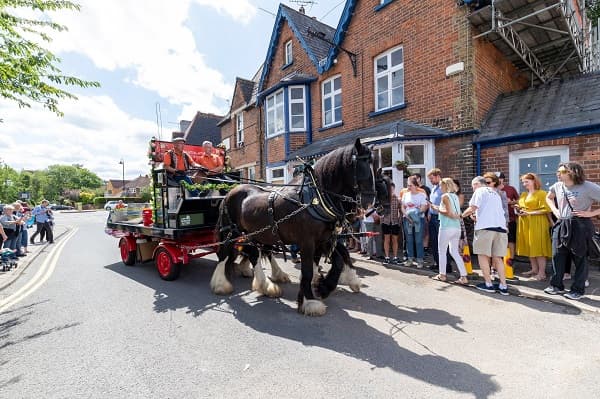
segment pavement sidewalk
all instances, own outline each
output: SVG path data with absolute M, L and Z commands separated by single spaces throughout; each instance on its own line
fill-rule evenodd
M 34 245 L 28 244 L 27 248 L 28 252 L 27 256 L 18 258 L 18 267 L 5 272 L 0 270 L 0 291 L 1 291 L 13 284 L 37 257 L 44 253 L 47 253 L 49 249 L 59 241 L 64 234 L 68 232 L 69 229 L 63 225 L 57 225 L 54 229 L 54 240 L 55 244 L 48 244 L 47 242 L 41 243 L 36 242 Z M 35 229 L 29 229 L 29 238 L 35 231 Z M 36 237 L 38 241 L 40 237 Z
M 588 275 L 589 285 L 586 289 L 585 297 L 578 301 L 568 299 L 561 295 L 550 295 L 543 292 L 544 288 L 548 287 L 551 275 L 551 260 L 548 260 L 547 277 L 547 281 L 538 281 L 532 278 L 523 276 L 521 274 L 531 269 L 529 263 L 524 259 L 517 258 L 513 266 L 515 278 L 508 280 L 509 294 L 547 301 L 577 308 L 586 311 L 600 313 L 600 268 L 597 262 L 589 262 L 589 273 Z M 433 257 L 425 257 L 426 264 L 424 268 L 420 269 L 398 265 L 384 265 L 384 267 L 397 270 L 408 273 L 418 274 L 432 278 L 438 274 L 438 270 L 431 270 L 426 266 L 433 264 Z M 472 256 L 473 266 L 473 274 L 469 275 L 469 286 L 473 288 L 479 283 L 483 281 L 483 277 L 481 271 L 476 263 L 476 256 Z M 351 253 L 352 260 L 378 264 L 382 264 L 382 260 L 372 260 L 365 256 L 355 253 Z M 454 275 L 448 275 L 449 283 L 452 283 L 459 277 L 454 266 L 455 271 Z M 566 279 L 564 283 L 566 291 L 569 289 L 571 281 Z

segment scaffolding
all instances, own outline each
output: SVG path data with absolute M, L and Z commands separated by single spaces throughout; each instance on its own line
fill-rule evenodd
M 582 0 L 492 0 L 478 3 L 478 8 L 469 14 L 468 19 L 480 33 L 473 38 L 484 37 L 497 47 L 518 69 L 531 74 L 533 84 L 545 83 L 556 78 L 561 78 L 594 71 L 600 69 L 599 62 L 592 43 L 592 30 L 588 27 Z

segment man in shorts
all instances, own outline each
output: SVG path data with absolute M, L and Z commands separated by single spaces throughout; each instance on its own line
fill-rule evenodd
M 486 186 L 486 181 L 484 177 L 478 176 L 472 180 L 473 195 L 469 203 L 469 207 L 463 212 L 462 217 L 475 216 L 473 252 L 478 255 L 479 266 L 483 273 L 485 282 L 477 285 L 477 289 L 487 292 L 498 292 L 503 295 L 509 295 L 507 287 L 503 258 L 506 252 L 508 242 L 506 221 L 500 195 L 495 188 Z M 501 281 L 497 289 L 492 283 L 490 269 L 492 262 L 497 270 Z

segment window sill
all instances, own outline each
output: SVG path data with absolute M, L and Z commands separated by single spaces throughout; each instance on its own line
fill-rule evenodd
M 381 115 L 391 112 L 403 109 L 407 107 L 407 103 L 404 103 L 400 105 L 378 111 L 372 112 L 368 114 L 368 117 L 371 118 Z
M 376 12 L 379 11 L 394 1 L 392 0 L 388 0 L 383 3 L 374 7 L 374 11 Z
M 336 123 L 322 127 L 323 128 L 318 129 L 318 132 L 321 132 L 338 127 L 343 126 L 343 122 L 336 122 Z
M 268 139 L 277 138 L 275 137 L 281 136 L 285 134 L 285 131 L 280 132 L 276 133 L 275 133 L 271 135 L 267 135 L 266 137 L 267 141 Z
M 291 62 L 286 64 L 281 67 L 281 70 L 283 70 L 291 66 L 292 64 L 293 66 L 293 61 Z

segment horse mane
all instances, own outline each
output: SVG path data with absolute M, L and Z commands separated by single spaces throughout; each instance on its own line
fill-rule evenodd
M 327 189 L 340 186 L 344 186 L 339 184 L 344 182 L 340 178 L 340 174 L 348 176 L 352 174 L 352 153 L 354 148 L 354 144 L 338 148 L 319 159 L 314 166 L 315 175 L 319 181 L 320 189 Z

